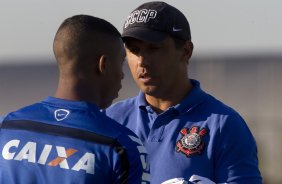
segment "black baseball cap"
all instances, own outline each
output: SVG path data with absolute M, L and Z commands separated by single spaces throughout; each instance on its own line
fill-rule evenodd
M 158 43 L 162 41 L 169 36 L 183 40 L 190 40 L 191 38 L 190 26 L 184 14 L 174 7 L 164 2 L 158 1 L 154 1 L 152 2 L 148 2 L 141 5 L 131 12 L 127 18 L 124 24 L 122 36 L 123 40 L 128 37 L 136 38 L 137 39 L 154 43 Z

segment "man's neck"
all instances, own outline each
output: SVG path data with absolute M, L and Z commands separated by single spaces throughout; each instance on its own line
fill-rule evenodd
M 93 89 L 86 83 L 70 80 L 66 81 L 64 80 L 60 80 L 58 86 L 58 87 L 55 93 L 55 97 L 58 98 L 69 100 L 78 101 L 84 101 L 92 103 L 99 105 L 98 102 L 99 102 L 99 98 L 97 94 L 98 92 Z
M 167 109 L 180 103 L 191 90 L 192 90 L 193 86 L 191 82 L 189 81 L 187 85 L 183 85 L 180 89 L 176 90 L 175 89 L 170 92 L 172 93 L 167 93 L 166 96 L 161 97 L 147 94 L 145 94 L 145 98 L 147 102 L 157 114 L 161 113 L 167 110 Z

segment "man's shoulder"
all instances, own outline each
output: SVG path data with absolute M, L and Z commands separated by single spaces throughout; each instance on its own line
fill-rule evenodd
M 241 132 L 241 131 L 245 132 L 249 132 L 249 129 L 247 124 L 242 115 L 236 110 L 230 106 L 212 96 L 211 95 L 205 104 L 197 111 L 201 111 L 202 113 L 201 115 L 206 118 L 210 118 L 211 122 L 217 122 L 217 126 L 214 125 L 216 124 L 212 124 L 211 128 L 212 127 L 215 129 L 220 127 L 221 131 L 223 129 L 226 131 L 222 131 L 225 135 L 226 133 L 230 134 L 230 132 L 234 132 L 234 130 L 237 130 L 237 132 Z
M 128 98 L 117 102 L 113 104 L 109 107 L 106 109 L 109 110 L 114 109 L 125 108 L 130 106 L 131 107 L 134 105 L 136 105 L 138 101 L 137 100 L 138 96 L 133 97 L 129 98 Z
M 131 135 L 136 135 L 128 129 L 99 111 L 91 108 L 89 110 L 90 113 L 81 112 L 81 109 L 74 109 L 72 107 L 64 108 L 69 110 L 67 114 L 63 110 L 59 115 L 61 114 L 60 119 L 56 119 L 56 115 L 55 110 L 58 109 L 62 110 L 62 107 L 58 105 L 55 107 L 53 103 L 51 106 L 49 106 L 43 103 L 36 103 L 21 108 L 6 115 L 6 117 L 2 116 L 0 120 L 0 126 L 4 120 L 9 121 L 17 121 L 21 120 L 23 122 L 33 122 L 40 127 L 48 127 L 52 126 L 54 129 L 54 131 L 62 129 L 67 130 L 70 132 L 81 132 L 81 134 L 94 135 L 97 135 L 93 137 L 102 137 L 114 140 L 118 139 L 120 137 Z
M 234 115 L 238 115 L 238 112 L 233 108 L 229 105 L 228 105 L 224 102 L 211 95 L 208 95 L 208 97 L 206 103 L 204 103 L 204 107 L 207 108 L 205 109 L 211 111 L 216 114 Z
M 116 103 L 104 110 L 104 113 L 110 118 L 114 120 L 120 124 L 124 126 L 129 128 L 129 129 L 133 130 L 131 126 L 128 125 L 134 123 L 139 112 L 139 107 L 138 96 L 136 97 L 130 98 Z
M 15 119 L 13 118 L 17 119 L 18 117 L 21 118 L 26 118 L 26 116 L 30 114 L 30 115 L 34 116 L 37 112 L 38 114 L 41 108 L 38 106 L 40 106 L 40 102 L 36 103 L 24 106 L 16 110 L 12 111 L 8 113 L 4 116 L 3 115 L 1 120 L 1 116 L 0 119 L 0 123 L 1 121 L 2 119 L 2 122 L 6 119 Z
M 129 113 L 130 112 L 135 111 L 135 110 L 138 106 L 138 101 L 137 96 L 135 97 L 129 98 L 115 103 L 111 105 L 111 106 L 106 109 L 105 110 L 106 114 L 110 117 L 117 115 L 124 115 Z
M 104 124 L 100 126 L 105 132 L 105 134 L 109 134 L 108 133 L 113 136 L 116 137 L 123 135 L 135 135 L 132 131 L 127 128 L 119 123 L 113 119 L 109 117 L 104 114 L 101 114 L 100 119 L 101 122 L 108 122 L 106 123 L 102 123 Z
M 1 116 L 0 117 L 0 128 L 5 117 L 5 115 Z

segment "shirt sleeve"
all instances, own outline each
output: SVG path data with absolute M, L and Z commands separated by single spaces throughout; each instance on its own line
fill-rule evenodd
M 137 137 L 132 135 L 127 135 L 129 136 L 124 136 L 120 137 L 117 143 L 115 144 L 117 144 L 115 152 L 118 153 L 118 160 L 115 166 L 114 170 L 116 177 L 115 183 L 142 184 L 149 184 L 150 182 L 150 175 L 147 152 L 145 148 L 141 142 Z
M 222 183 L 239 184 L 252 183 L 261 184 L 262 182 L 262 178 L 258 166 L 257 148 L 255 140 L 247 125 L 243 119 L 238 114 L 234 114 L 229 116 L 223 121 L 221 123 L 219 140 L 216 147 L 215 176 L 216 183 Z
M 0 128 L 2 126 L 2 122 L 5 120 L 3 119 L 7 116 L 0 116 Z

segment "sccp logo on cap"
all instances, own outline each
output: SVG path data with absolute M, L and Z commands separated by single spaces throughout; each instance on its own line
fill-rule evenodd
M 157 12 L 156 10 L 148 9 L 142 9 L 140 10 L 136 10 L 134 11 L 128 16 L 126 22 L 125 20 L 124 28 L 127 28 L 128 26 L 128 25 L 136 23 L 141 23 L 141 22 L 145 23 L 149 22 L 150 19 L 152 19 L 156 18 Z
M 162 41 L 169 36 L 186 41 L 187 40 L 191 39 L 190 31 L 190 27 L 188 22 L 184 14 L 174 7 L 164 2 L 149 2 L 141 5 L 131 12 L 127 18 L 124 25 L 122 36 L 123 39 L 130 37 L 149 42 L 158 43 Z

